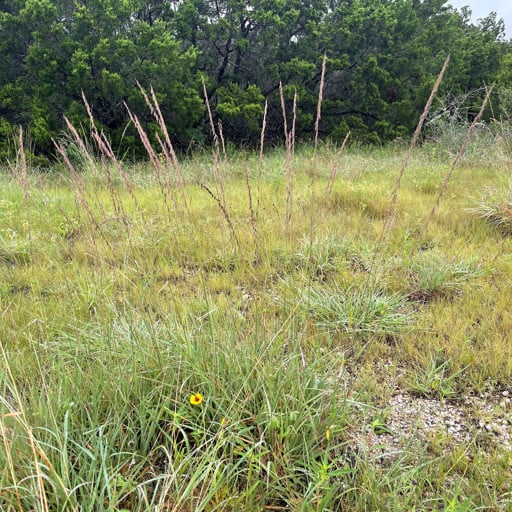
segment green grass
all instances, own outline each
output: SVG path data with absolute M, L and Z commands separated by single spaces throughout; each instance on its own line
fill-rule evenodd
M 465 425 L 471 440 L 462 442 L 436 430 L 423 439 L 395 432 L 398 445 L 387 445 L 389 400 L 397 392 L 464 407 L 469 395 L 499 397 L 512 386 L 512 279 L 512 240 L 505 210 L 490 214 L 509 199 L 484 196 L 509 179 L 507 164 L 488 166 L 477 162 L 457 170 L 435 217 L 428 217 L 450 163 L 428 146 L 416 152 L 404 176 L 392 225 L 388 224 L 391 196 L 404 151 L 398 146 L 371 150 L 354 148 L 342 155 L 332 194 L 325 193 L 334 150 L 322 147 L 316 163 L 308 147 L 297 151 L 291 217 L 287 223 L 285 156 L 277 150 L 266 155 L 259 170 L 256 155 L 239 153 L 222 165 L 226 212 L 196 180 L 207 186 L 219 200 L 222 194 L 208 158 L 200 155 L 184 162 L 186 206 L 181 195 L 163 187 L 148 166 L 125 166 L 134 192 L 110 169 L 99 167 L 80 173 L 80 186 L 64 170 L 47 175 L 29 174 L 26 190 L 7 170 L 0 176 L 0 341 L 0 509 L 4 511 L 158 511 L 365 510 L 420 511 L 510 510 L 512 452 L 473 424 Z M 492 414 L 511 420 L 511 403 L 497 401 Z M 382 436 L 384 453 L 365 439 Z M 188 399 L 199 392 L 204 400 L 195 406 Z M 245 176 L 247 168 L 252 204 Z

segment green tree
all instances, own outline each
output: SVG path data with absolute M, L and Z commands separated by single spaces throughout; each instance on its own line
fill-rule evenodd
M 330 2 L 331 11 L 322 24 L 323 45 L 330 59 L 329 72 L 327 78 L 324 110 L 324 128 L 339 140 L 350 129 L 355 136 L 372 143 L 411 133 L 427 99 L 436 76 L 448 54 L 452 56 L 448 74 L 442 85 L 441 95 L 482 87 L 483 83 L 492 81 L 496 75 L 503 50 L 502 34 L 503 24 L 492 15 L 476 27 L 470 24 L 468 10 L 457 11 L 441 0 L 415 0 L 387 1 L 352 0 Z
M 245 140 L 250 132 L 255 132 L 256 116 L 262 112 L 262 96 L 270 102 L 268 125 L 269 133 L 283 133 L 278 91 L 280 82 L 297 88 L 299 95 L 299 117 L 303 114 L 302 107 L 309 108 L 308 98 L 314 90 L 312 79 L 322 55 L 314 48 L 310 47 L 327 8 L 323 0 L 300 1 L 296 0 L 257 0 L 249 3 L 244 0 L 224 0 L 220 1 L 186 0 L 179 5 L 174 22 L 177 37 L 187 46 L 196 46 L 200 52 L 198 62 L 199 68 L 208 78 L 210 100 L 220 118 L 230 130 L 230 136 L 235 138 L 239 136 Z M 305 112 L 302 117 L 305 126 L 312 119 Z M 239 121 L 235 120 L 235 111 L 242 115 Z M 292 91 L 288 96 L 288 101 L 293 95 Z
M 73 122 L 87 124 L 88 120 L 82 101 L 82 90 L 91 105 L 96 120 L 121 151 L 133 150 L 136 139 L 130 131 L 126 132 L 128 117 L 123 104 L 125 101 L 140 117 L 148 119 L 149 115 L 137 87 L 137 81 L 146 87 L 152 85 L 158 91 L 162 109 L 169 122 L 171 132 L 179 143 L 188 144 L 188 134 L 201 119 L 203 108 L 195 71 L 196 50 L 192 47 L 184 52 L 170 31 L 167 21 L 158 16 L 169 11 L 163 1 L 159 10 L 140 0 L 90 0 L 86 2 L 71 2 L 67 0 L 27 0 L 19 3 L 19 9 L 2 12 L 1 33 L 11 37 L 2 38 L 2 51 L 7 57 L 7 66 L 16 60 L 15 73 L 3 75 L 0 92 L 3 126 L 19 122 L 30 125 L 33 140 L 38 150 L 48 154 L 52 152 L 51 138 L 57 136 L 63 125 L 62 116 L 67 115 Z M 21 42 L 16 40 L 16 34 L 27 34 Z

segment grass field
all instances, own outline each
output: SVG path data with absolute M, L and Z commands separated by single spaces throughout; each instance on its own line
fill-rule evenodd
M 470 148 L 439 199 L 440 186 L 449 172 L 453 154 L 431 144 L 416 150 L 396 187 L 406 150 L 398 145 L 386 148 L 351 148 L 339 155 L 332 147 L 299 148 L 293 158 L 280 150 L 268 151 L 262 160 L 252 153 L 195 157 L 181 162 L 184 184 L 172 182 L 176 172 L 164 159 L 158 167 L 95 162 L 80 157 L 50 172 L 30 172 L 22 160 L 0 175 L 0 340 L 0 511 L 13 511 L 433 511 L 512 510 L 512 202 L 511 162 L 494 148 Z

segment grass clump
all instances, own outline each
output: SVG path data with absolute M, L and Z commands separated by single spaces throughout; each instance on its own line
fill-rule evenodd
M 427 302 L 440 297 L 448 298 L 461 292 L 463 283 L 471 279 L 479 277 L 483 274 L 483 269 L 479 268 L 473 261 L 451 261 L 436 254 L 427 253 L 423 253 L 415 258 L 409 268 L 409 283 L 410 291 L 408 297 L 412 300 L 423 302 Z
M 439 360 L 439 358 L 432 358 L 430 362 L 426 368 L 419 366 L 417 371 L 413 374 L 413 379 L 408 386 L 411 391 L 422 396 L 431 396 L 438 397 L 443 400 L 455 397 L 458 391 L 455 385 L 457 376 L 465 370 L 464 368 L 457 371 L 450 371 L 450 360 Z
M 297 268 L 302 268 L 306 271 L 306 275 L 310 276 L 317 280 L 324 281 L 336 271 L 338 259 L 343 245 L 335 237 L 329 236 L 312 240 L 305 239 L 301 244 L 300 250 L 296 252 L 293 258 Z
M 164 510 L 175 507 L 181 510 L 237 509 L 242 506 L 258 509 L 273 506 L 313 505 L 339 496 L 342 482 L 335 477 L 348 472 L 342 435 L 350 421 L 350 410 L 341 391 L 325 378 L 325 362 L 306 359 L 296 342 L 283 332 L 286 341 L 278 345 L 274 340 L 250 335 L 242 342 L 230 332 L 218 331 L 214 319 L 188 319 L 195 335 L 174 322 L 160 328 L 118 321 L 112 331 L 82 333 L 77 339 L 61 338 L 49 347 L 37 346 L 33 355 L 41 373 L 30 376 L 23 392 L 19 383 L 24 370 L 10 365 L 7 377 L 2 380 L 2 434 L 4 447 L 17 448 L 17 464 L 0 476 L 3 506 L 19 501 L 24 509 L 30 509 L 42 493 L 56 510 L 110 510 L 122 507 L 132 510 Z M 31 477 L 40 473 L 41 482 Z
M 0 235 L 0 264 L 11 266 L 18 265 L 24 265 L 30 262 L 31 257 L 30 250 L 30 242 L 24 237 L 19 237 L 18 232 L 17 231 L 8 229 L 4 235 Z
M 383 337 L 390 340 L 397 337 L 411 326 L 412 318 L 411 313 L 407 308 L 405 298 L 398 295 L 387 295 L 382 291 L 369 289 L 364 288 L 350 288 L 344 291 L 337 289 L 333 291 L 311 288 L 304 292 L 301 299 L 302 303 L 307 309 L 310 316 L 318 326 L 331 332 L 343 333 L 361 338 L 376 337 Z
M 486 194 L 479 199 L 474 206 L 469 209 L 471 213 L 484 220 L 490 225 L 495 227 L 500 232 L 507 236 L 512 235 L 512 187 L 510 183 L 508 185 L 498 188 L 491 188 L 487 189 Z

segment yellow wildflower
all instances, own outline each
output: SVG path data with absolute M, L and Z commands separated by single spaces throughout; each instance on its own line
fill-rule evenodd
M 199 405 L 202 403 L 203 399 L 203 397 L 201 393 L 195 393 L 190 396 L 190 404 L 195 405 Z

